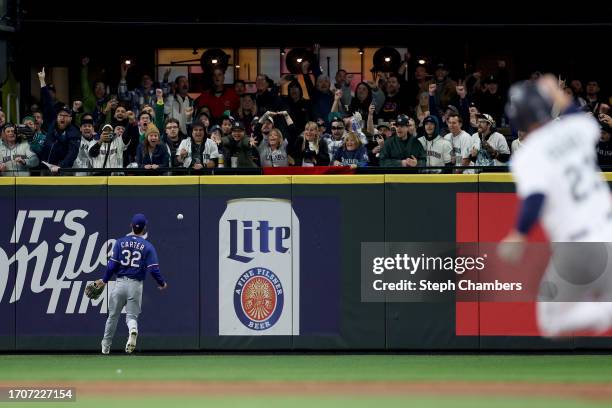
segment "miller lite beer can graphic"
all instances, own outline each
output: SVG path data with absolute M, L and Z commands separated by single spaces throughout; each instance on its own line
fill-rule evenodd
M 299 335 L 299 221 L 289 200 L 269 198 L 246 198 L 227 201 L 226 209 L 219 222 L 219 335 Z

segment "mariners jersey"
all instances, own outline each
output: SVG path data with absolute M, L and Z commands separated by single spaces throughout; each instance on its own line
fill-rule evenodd
M 598 142 L 600 133 L 598 125 L 594 119 L 582 114 L 571 114 L 533 131 L 523 142 L 511 161 L 511 169 L 516 181 L 518 195 L 523 198 L 536 193 L 544 194 L 546 198 L 542 210 L 541 220 L 550 240 L 554 242 L 591 241 L 612 242 L 611 223 L 612 209 L 610 191 L 597 166 L 595 146 Z
M 451 133 L 445 134 L 444 139 L 450 142 L 452 147 L 452 155 L 455 159 L 455 166 L 462 166 L 462 159 L 470 158 L 470 152 L 472 147 L 480 147 L 475 145 L 471 136 L 467 132 L 463 131 L 456 136 Z M 464 172 L 470 171 L 469 169 Z
M 436 136 L 433 140 L 429 140 L 424 136 L 418 138 L 419 141 L 423 146 L 426 152 L 426 166 L 431 167 L 441 167 L 451 162 L 452 146 L 450 142 L 440 136 Z M 441 170 L 436 171 L 441 173 Z
M 147 272 L 150 272 L 160 286 L 165 282 L 160 273 L 157 254 L 155 249 L 152 244 L 142 237 L 131 234 L 117 240 L 113 246 L 112 255 L 109 260 L 107 271 L 103 279 L 106 283 L 115 272 L 118 277 L 126 276 L 126 277 L 142 281 L 144 280 Z

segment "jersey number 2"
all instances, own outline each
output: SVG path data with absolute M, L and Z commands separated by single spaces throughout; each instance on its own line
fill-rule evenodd
M 140 267 L 139 266 L 139 262 L 142 256 L 140 252 L 136 251 L 132 252 L 126 249 L 122 251 L 123 258 L 120 263 L 124 266 L 130 266 L 136 268 Z

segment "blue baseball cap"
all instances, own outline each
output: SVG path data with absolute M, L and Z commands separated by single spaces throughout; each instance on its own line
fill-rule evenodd
M 145 227 L 147 223 L 147 220 L 144 214 L 138 213 L 138 214 L 133 215 L 131 223 L 134 228 L 140 229 Z

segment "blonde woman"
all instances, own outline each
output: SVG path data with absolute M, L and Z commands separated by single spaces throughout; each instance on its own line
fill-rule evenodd
M 285 147 L 283 135 L 279 129 L 273 128 L 269 132 L 267 141 L 263 139 L 259 149 L 261 167 L 282 167 L 289 166 L 290 158 L 289 158 Z
M 293 156 L 295 160 L 295 164 L 298 166 L 310 167 L 315 166 L 328 166 L 330 163 L 330 159 L 326 142 L 319 139 L 318 126 L 313 120 L 306 123 L 303 134 L 297 138 Z
M 344 137 L 345 142 L 343 147 L 340 148 L 335 154 L 333 164 L 335 166 L 347 166 L 353 168 L 368 166 L 368 156 L 366 148 L 362 144 L 358 135 L 353 132 L 348 132 Z

